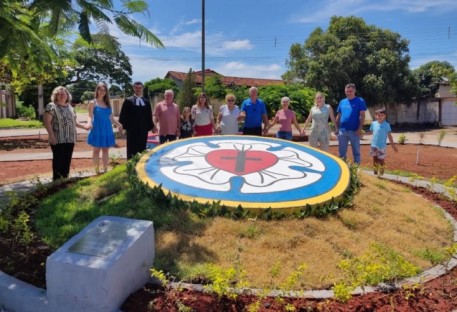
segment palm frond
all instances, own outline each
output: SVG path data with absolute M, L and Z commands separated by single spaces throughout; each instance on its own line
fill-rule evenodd
M 106 21 L 104 22 L 112 23 L 111 19 L 96 5 L 92 3 L 85 1 L 79 1 L 79 3 L 84 13 L 85 11 L 89 18 L 92 18 L 97 21 Z M 108 8 L 103 8 L 106 9 Z
M 114 19 L 117 25 L 125 34 L 133 36 L 142 39 L 147 43 L 152 45 L 158 48 L 164 48 L 163 44 L 158 37 L 157 37 L 145 27 L 133 20 L 129 19 L 126 15 L 121 14 L 114 17 Z
M 79 32 L 82 38 L 86 40 L 87 42 L 91 43 L 92 41 L 89 24 L 90 21 L 86 12 L 81 12 L 80 16 L 79 27 L 78 25 Z
M 142 0 L 136 0 L 134 1 L 124 1 L 122 5 L 129 13 L 148 12 L 148 10 L 149 6 L 148 6 L 147 2 L 146 2 Z

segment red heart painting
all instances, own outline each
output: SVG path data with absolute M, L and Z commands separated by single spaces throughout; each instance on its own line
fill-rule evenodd
M 206 156 L 206 161 L 211 165 L 219 169 L 239 175 L 243 175 L 263 170 L 272 166 L 277 163 L 278 157 L 272 153 L 263 151 L 250 151 L 252 150 L 244 151 L 224 149 L 209 152 Z

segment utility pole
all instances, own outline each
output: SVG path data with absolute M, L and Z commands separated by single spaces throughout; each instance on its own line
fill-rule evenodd
M 202 92 L 206 91 L 205 90 L 205 0 L 202 0 L 202 49 Z

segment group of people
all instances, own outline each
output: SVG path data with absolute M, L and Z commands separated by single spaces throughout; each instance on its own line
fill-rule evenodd
M 45 108 L 44 121 L 53 154 L 53 180 L 68 177 L 73 150 L 76 142 L 76 127 L 90 131 L 86 142 L 94 148 L 92 157 L 96 172 L 100 173 L 100 151 L 103 172 L 107 170 L 109 158 L 108 149 L 115 145 L 113 126 L 117 127 L 120 133 L 127 131 L 127 159 L 145 151 L 149 132 L 158 132 L 160 144 L 182 138 L 220 134 L 239 134 L 239 123 L 245 121 L 241 132 L 245 135 L 267 135 L 270 128 L 278 124 L 277 138 L 288 140 L 292 140 L 292 125 L 303 137 L 310 122 L 309 145 L 327 151 L 331 132 L 329 125 L 329 119 L 333 122 L 338 139 L 340 157 L 346 159 L 347 150 L 350 142 L 355 163 L 360 164 L 360 138 L 365 119 L 366 104 L 363 99 L 355 95 L 356 89 L 354 84 L 346 84 L 345 89 L 346 98 L 340 101 L 335 115 L 331 106 L 325 103 L 325 96 L 320 91 L 316 93 L 314 103 L 302 129 L 297 121 L 296 113 L 290 107 L 290 98 L 284 96 L 281 100 L 281 106 L 270 124 L 265 104 L 259 97 L 257 87 L 249 88 L 249 97 L 243 101 L 240 108 L 235 104 L 236 98 L 233 94 L 226 94 L 226 104 L 222 105 L 216 118 L 205 92 L 198 95 L 196 104 L 191 107 L 185 107 L 181 113 L 178 105 L 174 101 L 174 93 L 172 89 L 164 91 L 164 101 L 158 102 L 153 111 L 149 100 L 143 96 L 144 85 L 139 81 L 133 84 L 134 95 L 125 99 L 118 120 L 114 119 L 107 85 L 103 83 L 97 84 L 94 99 L 88 104 L 88 119 L 86 124 L 77 123 L 76 115 L 71 104 L 71 95 L 65 87 L 59 86 L 52 91 L 51 101 Z M 374 172 L 379 175 L 383 174 L 387 138 L 395 151 L 398 151 L 392 138 L 390 125 L 386 120 L 385 109 L 378 109 L 376 113 L 376 119 L 369 129 L 373 133 L 370 154 L 373 158 Z

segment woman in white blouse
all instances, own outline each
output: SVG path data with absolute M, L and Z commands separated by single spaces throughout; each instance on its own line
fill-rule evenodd
M 238 134 L 238 119 L 240 112 L 239 107 L 235 105 L 236 97 L 232 94 L 227 94 L 225 98 L 227 104 L 222 105 L 218 114 L 217 119 L 219 126 L 217 127 L 217 131 L 224 135 L 229 135 Z
M 207 97 L 205 93 L 201 93 L 199 96 L 196 104 L 192 106 L 191 112 L 192 118 L 194 122 L 194 136 L 201 136 L 212 135 L 215 129 L 214 120 L 214 116 L 212 108 L 209 104 Z

